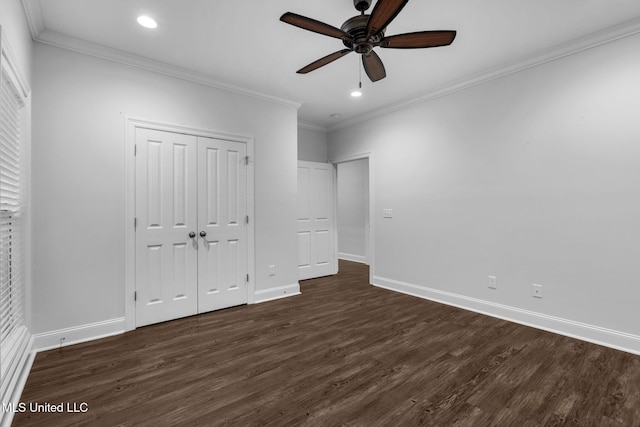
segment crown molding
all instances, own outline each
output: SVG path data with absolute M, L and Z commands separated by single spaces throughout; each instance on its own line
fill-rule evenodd
M 327 127 L 306 122 L 300 122 L 299 126 L 305 129 L 328 133 L 369 121 L 376 118 L 412 107 L 453 93 L 556 60 L 633 35 L 640 33 L 640 17 L 563 44 L 554 49 L 524 60 L 505 64 L 491 69 L 439 87 L 419 97 L 403 101 L 344 120 Z M 220 82 L 207 75 L 146 58 L 141 57 L 46 30 L 39 0 L 21 0 L 32 36 L 35 41 L 128 65 L 235 93 L 297 108 L 301 107 L 303 101 L 286 99 L 275 95 L 263 93 Z
M 34 40 L 40 43 L 65 49 L 98 58 L 149 71 L 207 86 L 241 95 L 250 97 L 298 109 L 303 105 L 301 101 L 287 99 L 274 95 L 248 89 L 218 81 L 206 74 L 201 73 L 129 53 L 90 42 L 49 30 L 44 30 Z
M 300 121 L 298 123 L 298 127 L 304 129 L 318 132 L 325 133 L 325 135 L 328 131 L 326 127 L 321 126 L 311 123 Z
M 45 29 L 44 20 L 41 5 L 39 0 L 21 0 L 27 22 L 33 39 L 36 40 L 39 36 Z
M 217 81 L 208 75 L 136 55 L 55 32 L 46 29 L 40 0 L 21 0 L 33 40 L 45 44 L 73 51 L 95 57 L 146 70 L 238 94 L 255 98 L 266 101 L 299 109 L 303 101 L 286 99 L 275 95 L 260 92 Z
M 359 124 L 399 111 L 469 88 L 506 76 L 513 74 L 600 46 L 627 37 L 640 33 L 640 17 L 600 31 L 596 32 L 560 45 L 554 49 L 520 61 L 504 64 L 487 71 L 470 76 L 460 80 L 449 83 L 419 97 L 393 104 L 337 123 L 327 128 L 327 132 L 332 132 Z

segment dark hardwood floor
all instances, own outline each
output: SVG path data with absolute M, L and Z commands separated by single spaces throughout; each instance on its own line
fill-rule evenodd
M 121 335 L 37 354 L 21 402 L 88 404 L 86 413 L 16 413 L 14 426 L 90 425 L 95 426 L 138 425 L 161 426 L 195 425 L 274 426 L 419 426 L 640 426 L 640 357 L 367 285 L 368 269 L 360 264 L 340 262 L 340 275 L 302 282 L 302 295 L 256 305 L 239 307 L 146 327 Z

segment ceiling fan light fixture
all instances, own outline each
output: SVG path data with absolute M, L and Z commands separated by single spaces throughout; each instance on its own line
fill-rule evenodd
M 158 25 L 156 21 L 152 18 L 148 16 L 144 15 L 137 17 L 137 22 L 142 26 L 146 28 L 153 29 L 157 28 Z

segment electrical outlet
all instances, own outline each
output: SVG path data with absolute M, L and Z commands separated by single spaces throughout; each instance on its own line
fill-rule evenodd
M 532 296 L 536 298 L 542 298 L 543 296 L 543 286 L 539 284 L 533 284 L 532 287 Z
M 275 265 L 269 265 L 268 270 L 269 277 L 270 276 L 275 276 L 276 272 L 275 271 Z
M 491 289 L 497 289 L 497 287 L 496 276 L 488 276 L 488 287 Z

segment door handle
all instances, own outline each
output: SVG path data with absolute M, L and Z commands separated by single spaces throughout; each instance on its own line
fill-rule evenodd
M 206 231 L 202 231 L 198 234 L 202 237 L 205 237 L 207 235 Z
M 192 232 L 189 233 L 189 237 L 192 238 L 196 237 L 196 233 L 192 231 Z

